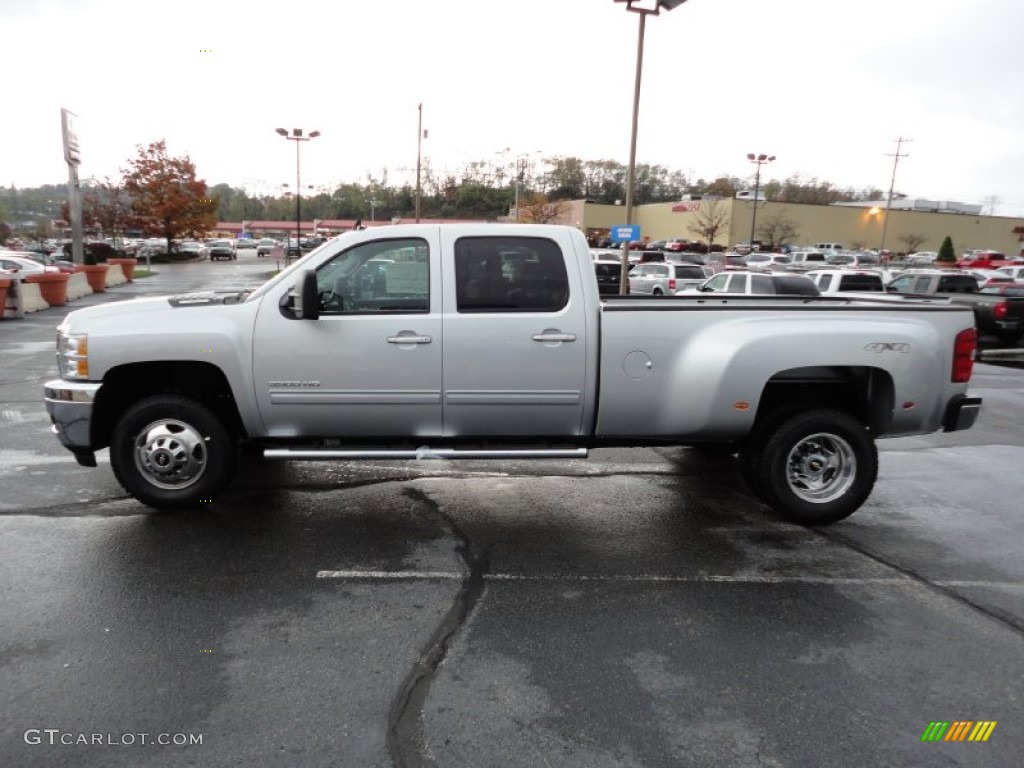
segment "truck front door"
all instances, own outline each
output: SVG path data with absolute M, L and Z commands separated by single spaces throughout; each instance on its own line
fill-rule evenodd
M 398 238 L 383 237 L 353 245 L 316 268 L 321 314 L 317 320 L 295 319 L 280 303 L 281 296 L 268 296 L 259 311 L 254 331 L 253 360 L 255 394 L 267 433 L 274 437 L 428 437 L 441 435 L 441 314 L 440 261 L 436 227 L 423 227 L 423 236 Z
M 525 437 L 577 436 L 581 433 L 587 375 L 586 312 L 583 286 L 574 260 L 567 265 L 564 253 L 573 253 L 571 241 L 561 232 L 548 237 L 528 236 L 461 236 L 448 230 L 441 233 L 444 256 L 454 262 L 444 273 L 444 435 L 456 437 L 520 436 Z

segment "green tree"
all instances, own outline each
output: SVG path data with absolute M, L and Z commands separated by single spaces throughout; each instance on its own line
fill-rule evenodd
M 937 262 L 948 263 L 950 264 L 956 262 L 955 250 L 950 236 L 946 236 L 941 245 L 936 260 Z
M 188 157 L 172 157 L 168 155 L 165 140 L 159 140 L 146 147 L 138 146 L 138 153 L 123 172 L 123 185 L 131 197 L 136 225 L 148 234 L 165 237 L 169 253 L 172 239 L 183 236 L 201 237 L 216 226 L 218 200 L 210 195 L 205 181 L 197 178 L 195 166 Z

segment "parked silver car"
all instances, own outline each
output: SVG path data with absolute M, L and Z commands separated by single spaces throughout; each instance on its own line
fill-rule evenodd
M 685 263 L 665 262 L 652 262 L 638 265 L 629 272 L 630 292 L 634 294 L 671 295 L 688 288 L 693 289 L 714 273 L 711 267 Z

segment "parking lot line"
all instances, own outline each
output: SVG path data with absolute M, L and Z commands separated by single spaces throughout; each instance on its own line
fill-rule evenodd
M 702 574 L 694 575 L 620 574 L 532 574 L 491 573 L 482 575 L 485 581 L 573 582 L 670 583 L 710 583 L 777 584 L 794 583 L 832 585 L 920 585 L 920 581 L 907 577 L 833 577 L 821 576 L 739 575 Z M 464 580 L 468 574 L 452 571 L 383 571 L 354 569 L 350 570 L 320 570 L 315 577 L 319 579 L 363 580 Z M 949 586 L 1019 587 L 1024 585 L 1015 583 L 973 581 L 969 582 L 934 582 L 938 585 Z

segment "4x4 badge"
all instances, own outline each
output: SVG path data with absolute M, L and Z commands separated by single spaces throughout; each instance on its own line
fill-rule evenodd
M 880 354 L 884 352 L 897 352 L 905 354 L 910 352 L 910 345 L 906 343 L 874 342 L 865 346 L 864 350 Z

